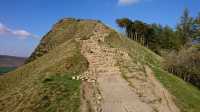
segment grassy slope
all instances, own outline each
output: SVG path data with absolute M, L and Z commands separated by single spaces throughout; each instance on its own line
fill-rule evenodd
M 84 72 L 88 68 L 88 63 L 86 59 L 81 55 L 80 50 L 80 45 L 74 39 L 79 38 L 84 39 L 91 35 L 92 32 L 95 25 L 99 23 L 99 21 L 87 20 L 63 19 L 54 25 L 51 31 L 46 34 L 42 39 L 39 45 L 28 60 L 26 65 L 21 67 L 18 69 L 5 75 L 0 77 L 0 111 L 6 111 L 10 112 L 15 111 L 37 111 L 41 112 L 50 111 L 75 112 L 79 111 L 80 101 L 80 90 L 79 92 L 80 82 L 78 81 L 71 80 L 72 75 L 78 75 Z
M 85 38 L 91 35 L 92 31 L 94 27 L 97 23 L 96 21 L 89 21 L 84 20 L 84 21 L 73 20 L 68 19 L 70 20 L 62 20 L 55 24 L 51 31 L 50 31 L 44 36 L 39 45 L 33 53 L 28 60 L 28 62 L 33 61 L 35 59 L 36 59 L 46 53 L 58 46 L 64 42 L 65 42 L 73 38 Z
M 199 112 L 200 108 L 200 91 L 198 89 L 191 85 L 185 82 L 181 79 L 161 69 L 156 67 L 152 67 L 156 76 L 171 93 L 176 97 L 176 101 L 177 105 L 181 108 L 183 112 Z
M 0 83 L 1 81 L 0 88 L 0 111 L 6 111 L 11 112 L 15 111 L 19 112 L 24 111 L 50 112 L 60 111 L 65 112 L 71 112 L 69 111 L 77 112 L 79 111 L 80 95 L 79 87 L 81 82 L 70 79 L 74 75 L 78 75 L 87 69 L 87 62 L 85 58 L 80 54 L 79 44 L 73 40 L 69 40 L 56 48 L 52 50 L 48 53 L 34 61 L 16 70 L 5 75 L 0 77 Z
M 106 41 L 111 47 L 120 48 L 121 48 L 127 51 L 132 58 L 134 62 L 138 62 L 149 65 L 152 69 L 154 71 L 155 75 L 160 82 L 168 89 L 170 93 L 176 97 L 175 100 L 176 103 L 183 112 L 199 112 L 200 110 L 200 92 L 198 89 L 191 85 L 185 82 L 179 78 L 175 76 L 170 74 L 162 69 L 161 67 L 161 63 L 163 59 L 155 54 L 151 51 L 149 49 L 145 48 L 133 41 L 124 37 L 120 36 L 116 33 L 113 31 L 107 39 L 106 37 Z
M 86 59 L 81 55 L 80 50 L 80 45 L 73 39 L 78 38 L 86 38 L 91 35 L 94 26 L 99 22 L 86 20 L 82 21 L 76 20 L 67 20 L 62 20 L 55 24 L 52 30 L 48 34 L 44 36 L 39 45 L 33 53 L 27 64 L 12 72 L 0 77 L 0 111 L 5 111 L 12 112 L 14 111 L 19 112 L 23 111 L 52 112 L 58 111 L 67 112 L 78 112 L 80 104 L 80 81 L 71 80 L 72 75 L 78 75 L 82 73 L 87 69 L 88 63 Z

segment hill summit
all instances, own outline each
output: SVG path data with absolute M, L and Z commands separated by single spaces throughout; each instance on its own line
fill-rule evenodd
M 93 20 L 84 20 L 67 18 L 61 20 L 53 26 L 52 30 L 47 33 L 42 39 L 39 45 L 28 59 L 27 64 L 12 72 L 0 77 L 0 111 L 13 112 L 65 112 L 148 112 L 178 112 L 183 109 L 179 98 L 167 90 L 168 88 L 160 83 L 155 76 L 155 70 L 160 73 L 164 73 L 160 68 L 160 62 L 163 59 L 142 46 L 118 33 L 105 25 L 99 21 Z M 162 80 L 167 81 L 173 79 L 178 83 L 177 87 L 185 87 L 186 93 L 189 93 L 186 88 L 190 88 L 187 84 L 183 84 L 181 80 L 175 78 L 170 76 L 171 77 Z M 173 83 L 169 83 L 169 87 L 174 86 Z M 194 92 L 194 94 L 199 94 L 199 92 Z
M 59 21 L 53 26 L 52 30 L 49 31 L 42 39 L 40 43 L 36 49 L 32 54 L 28 60 L 26 61 L 29 62 L 34 60 L 38 57 L 39 57 L 43 56 L 46 52 L 47 53 L 51 50 L 71 39 L 82 38 L 82 39 L 90 37 L 92 34 L 92 33 L 94 30 L 95 25 L 99 24 L 103 24 L 99 21 L 95 20 L 89 20 L 78 19 L 70 18 L 66 18 Z

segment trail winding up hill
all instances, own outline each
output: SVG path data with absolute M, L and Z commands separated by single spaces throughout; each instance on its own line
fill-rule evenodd
M 92 87 L 90 89 L 90 84 L 84 82 L 83 90 L 85 94 L 83 94 L 86 99 L 83 99 L 89 101 L 92 106 L 94 111 L 99 112 L 101 111 L 106 112 L 179 112 L 179 109 L 175 105 L 171 96 L 161 85 L 154 77 L 154 75 L 148 66 L 132 63 L 132 59 L 129 57 L 128 53 L 121 49 L 111 48 L 105 45 L 104 44 L 104 38 L 108 37 L 109 33 L 109 29 L 105 30 L 105 26 L 101 24 L 97 24 L 94 29 L 93 34 L 89 39 L 80 41 L 82 46 L 82 52 L 83 54 L 89 62 L 89 67 L 87 72 L 90 74 L 87 76 L 95 80 L 95 81 Z M 126 62 L 126 66 L 131 67 L 131 70 L 135 70 L 124 75 L 120 69 L 120 65 L 118 65 Z M 95 94 L 95 98 L 93 98 L 93 94 Z M 84 110 L 86 107 L 83 110 L 86 112 L 89 110 Z M 125 75 L 126 79 L 122 76 Z
M 53 26 L 52 30 L 47 33 L 42 39 L 39 45 L 28 59 L 25 65 L 12 72 L 0 77 L 0 111 L 5 112 L 88 112 L 180 112 L 180 106 L 175 103 L 176 98 L 169 93 L 166 89 L 157 79 L 152 69 L 151 65 L 157 66 L 162 59 L 158 56 L 135 42 L 126 38 L 112 29 L 108 27 L 99 21 L 91 20 L 79 20 L 66 18 L 61 20 Z

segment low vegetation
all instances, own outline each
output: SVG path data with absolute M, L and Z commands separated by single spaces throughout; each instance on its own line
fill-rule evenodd
M 171 94 L 175 96 L 174 101 L 175 99 L 176 104 L 178 105 L 182 112 L 199 112 L 200 108 L 200 93 L 199 89 L 198 89 L 192 85 L 177 77 L 158 67 L 152 66 L 152 70 L 153 70 L 157 78 L 168 90 Z
M 76 80 L 72 80 L 71 76 L 72 76 L 76 75 L 72 73 L 66 73 L 64 74 L 57 74 L 55 75 L 53 74 L 43 79 L 41 89 L 43 89 L 43 93 L 44 92 L 38 103 L 34 109 L 34 111 L 41 112 L 79 112 L 80 100 L 80 84 L 81 82 Z
M 189 82 L 196 86 L 200 88 L 200 51 L 198 47 L 199 46 L 194 46 L 187 49 L 183 49 L 178 52 L 172 52 L 167 55 L 166 56 L 166 62 L 165 60 L 164 65 L 165 69 L 179 77 L 181 77 L 184 81 Z

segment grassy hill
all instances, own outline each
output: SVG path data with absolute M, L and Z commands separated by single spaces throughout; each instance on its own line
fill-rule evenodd
M 46 111 L 47 112 L 64 111 L 68 112 L 72 111 L 74 112 L 78 111 L 78 107 L 80 103 L 79 97 L 80 87 L 80 81 L 72 81 L 71 77 L 77 75 L 78 75 L 88 68 L 87 61 L 80 53 L 79 49 L 80 45 L 72 38 L 66 40 L 66 41 L 54 48 L 53 48 L 47 53 L 43 56 L 41 56 L 35 60 L 21 67 L 16 70 L 5 75 L 0 77 L 0 83 L 1 81 L 0 88 L 0 111 L 6 111 L 10 112 L 15 111 L 21 112 L 22 111 L 33 111 L 42 112 Z M 55 39 L 58 37 L 50 36 L 50 37 Z M 62 36 L 65 38 L 65 35 Z M 35 52 L 37 52 L 37 48 Z
M 0 76 L 0 111 L 5 112 L 22 112 L 20 111 L 31 112 L 80 112 L 81 98 L 80 90 L 82 82 L 78 80 L 72 80 L 72 76 L 77 76 L 81 74 L 88 69 L 88 63 L 87 59 L 83 56 L 80 49 L 82 44 L 75 40 L 79 39 L 83 40 L 89 38 L 94 30 L 94 26 L 98 24 L 102 24 L 100 21 L 89 20 L 64 19 L 55 24 L 51 31 L 46 34 L 42 39 L 40 43 L 36 49 L 27 61 L 27 64 L 3 76 Z M 111 48 L 120 48 L 125 50 L 130 56 L 133 60 L 134 64 L 138 62 L 151 67 L 155 74 L 157 78 L 169 91 L 174 97 L 174 99 L 179 108 L 184 112 L 199 112 L 200 108 L 200 91 L 196 88 L 189 84 L 163 70 L 161 67 L 161 63 L 163 59 L 148 49 L 138 44 L 137 43 L 122 36 L 113 30 L 108 28 L 109 34 L 105 39 L 104 44 Z M 122 68 L 126 66 L 120 65 Z
M 96 24 L 98 24 L 98 21 L 90 20 L 86 20 L 82 21 L 80 20 L 76 20 L 72 18 L 66 18 L 61 20 L 56 24 L 53 26 L 52 30 L 49 31 L 42 39 L 40 43 L 36 49 L 32 54 L 27 61 L 27 63 L 32 61 L 42 56 L 47 53 L 51 50 L 64 43 L 69 40 L 79 38 L 86 38 L 90 36 L 91 36 L 93 29 Z

